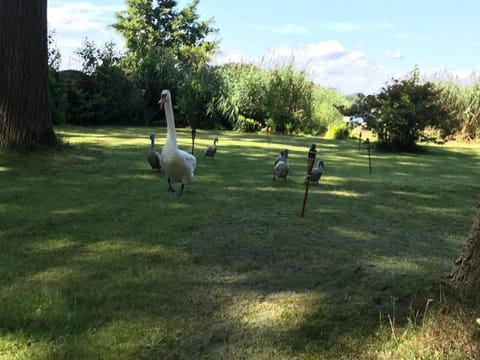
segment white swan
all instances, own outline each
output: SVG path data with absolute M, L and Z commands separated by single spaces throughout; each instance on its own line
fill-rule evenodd
M 168 192 L 175 192 L 175 189 L 171 186 L 171 182 L 181 182 L 181 189 L 179 195 L 182 195 L 184 189 L 185 183 L 193 180 L 195 167 L 197 162 L 196 158 L 191 154 L 185 151 L 178 149 L 176 137 L 176 132 L 172 104 L 171 95 L 169 90 L 163 90 L 159 102 L 160 108 L 164 107 L 167 125 L 167 134 L 166 141 L 160 155 L 160 161 L 161 167 L 166 173 L 168 180 Z

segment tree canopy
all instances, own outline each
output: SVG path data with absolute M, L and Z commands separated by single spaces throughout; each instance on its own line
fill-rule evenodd
M 217 41 L 210 41 L 206 39 L 208 35 L 216 33 L 218 30 L 212 27 L 213 19 L 201 21 L 196 9 L 200 0 L 194 0 L 183 9 L 177 10 L 177 1 L 171 0 L 126 0 L 127 10 L 116 13 L 117 22 L 111 26 L 124 36 L 129 54 L 138 60 L 143 59 L 151 50 L 160 49 L 172 51 L 179 61 L 191 64 L 205 61 L 215 52 L 218 45 Z

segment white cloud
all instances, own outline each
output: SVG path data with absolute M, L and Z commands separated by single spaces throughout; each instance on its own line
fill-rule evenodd
M 397 59 L 403 59 L 404 56 L 402 52 L 398 50 L 394 50 L 396 51 L 387 51 L 385 55 L 390 58 Z
M 92 30 L 100 32 L 109 32 L 108 25 L 114 21 L 113 13 L 122 10 L 124 6 L 113 6 L 97 5 L 87 2 L 79 2 L 77 3 L 71 3 L 49 6 L 48 11 L 48 21 L 50 25 L 58 31 L 81 32 Z
M 103 45 L 105 42 L 113 40 L 121 49 L 124 45 L 124 39 L 112 29 L 109 25 L 115 22 L 115 13 L 124 9 L 124 5 L 114 6 L 100 5 L 90 2 L 82 2 L 66 3 L 54 2 L 48 4 L 48 12 L 47 14 L 49 27 L 55 30 L 55 35 L 57 46 L 60 50 L 62 55 L 62 60 L 61 69 L 70 68 L 79 69 L 80 65 L 74 54 L 75 50 L 81 48 L 84 39 L 94 40 L 97 45 Z
M 344 93 L 362 92 L 371 93 L 377 92 L 385 83 L 388 78 L 388 72 L 386 68 L 377 64 L 371 60 L 363 50 L 356 48 L 352 49 L 346 48 L 339 42 L 335 40 L 326 41 L 310 44 L 302 44 L 295 48 L 290 49 L 290 54 L 293 54 L 296 66 L 308 69 L 312 79 L 317 83 L 322 86 L 335 88 Z M 283 48 L 281 53 L 286 54 L 286 50 Z M 274 48 L 273 53 L 277 53 Z
M 274 66 L 278 64 L 293 63 L 298 69 L 305 70 L 311 79 L 321 86 L 334 88 L 345 94 L 360 92 L 367 94 L 377 93 L 395 74 L 384 66 L 376 63 L 360 48 L 346 48 L 338 40 L 330 40 L 316 43 L 300 44 L 294 48 L 285 46 L 270 49 L 267 55 L 261 59 L 248 59 L 241 56 L 241 52 L 230 53 L 226 52 L 220 58 L 216 58 L 216 64 L 225 63 L 220 60 L 240 61 L 256 64 L 260 66 Z

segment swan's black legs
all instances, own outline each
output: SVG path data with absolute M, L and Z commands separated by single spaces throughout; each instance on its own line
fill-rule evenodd
M 167 192 L 174 193 L 177 191 L 171 186 L 171 181 L 169 177 L 168 180 L 168 187 Z
M 183 194 L 184 187 L 184 183 L 182 183 L 180 193 L 177 195 L 180 196 Z

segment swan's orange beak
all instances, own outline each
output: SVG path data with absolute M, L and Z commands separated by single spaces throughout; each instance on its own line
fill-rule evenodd
M 166 99 L 167 98 L 162 96 L 158 102 L 159 106 L 160 104 L 160 109 L 162 109 L 164 105 L 164 103 Z

